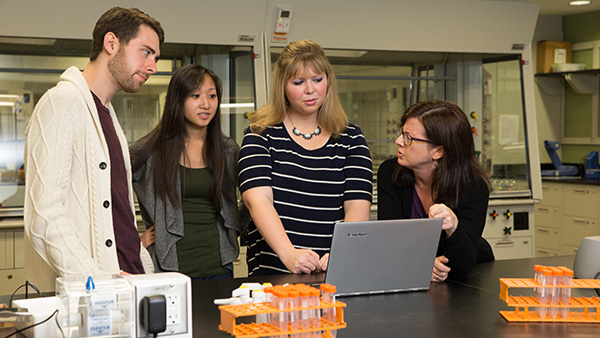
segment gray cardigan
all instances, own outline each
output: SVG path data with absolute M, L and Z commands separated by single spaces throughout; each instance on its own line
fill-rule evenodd
M 183 213 L 181 207 L 172 204 L 168 198 L 164 201 L 156 195 L 154 190 L 152 172 L 153 157 L 151 156 L 142 168 L 133 173 L 133 187 L 138 199 L 142 217 L 147 229 L 155 224 L 155 244 L 148 248 L 152 256 L 156 272 L 167 271 L 179 271 L 176 243 L 184 237 Z M 236 260 L 239 254 L 238 236 L 245 230 L 249 219 L 249 214 L 243 203 L 232 203 L 222 197 L 222 207 L 218 220 L 219 245 L 220 249 L 221 263 L 224 267 Z M 233 182 L 237 182 L 237 162 L 239 155 L 239 146 L 230 138 L 223 136 L 226 166 L 226 174 L 232 178 Z M 131 155 L 135 154 L 137 150 L 144 146 L 144 138 L 131 146 Z M 177 193 L 180 194 L 180 184 L 176 184 Z

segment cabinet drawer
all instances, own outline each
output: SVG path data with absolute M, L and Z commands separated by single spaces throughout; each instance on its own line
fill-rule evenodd
M 542 247 L 550 249 L 553 249 L 557 251 L 560 249 L 560 236 L 559 229 L 543 227 L 536 226 L 535 233 L 535 247 Z
M 535 205 L 535 220 L 536 226 L 540 225 L 544 227 L 560 228 L 560 224 L 561 216 L 559 207 L 549 206 L 545 205 Z
M 508 237 L 506 238 L 486 238 L 490 244 L 493 250 L 496 260 L 510 259 L 523 258 L 531 258 L 533 253 L 533 249 L 531 237 Z
M 541 257 L 558 256 L 559 254 L 559 250 L 555 250 L 551 249 L 536 247 L 535 253 L 535 257 Z
M 578 244 L 577 246 L 569 245 L 562 244 L 561 247 L 559 254 L 562 255 L 574 255 L 576 254 L 578 249 Z
M 559 206 L 562 205 L 561 194 L 562 196 L 562 186 L 559 184 L 557 184 L 542 182 L 542 203 L 545 205 Z
M 562 237 L 563 239 L 562 244 L 578 247 L 584 237 L 597 235 L 599 232 L 598 225 L 598 221 L 595 219 L 585 218 L 581 217 L 563 216 L 563 226 L 561 229 Z
M 576 186 L 572 187 L 564 187 L 563 192 L 563 215 L 570 215 L 578 217 L 598 218 L 598 190 L 596 187 L 580 186 Z

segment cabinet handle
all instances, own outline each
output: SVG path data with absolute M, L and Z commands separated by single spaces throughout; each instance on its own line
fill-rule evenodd
M 537 229 L 538 232 L 546 234 L 549 234 L 549 230 L 541 229 Z
M 549 251 L 538 249 L 537 252 L 540 253 L 545 254 L 549 254 Z
M 588 192 L 586 190 L 574 189 L 573 192 L 576 193 L 582 193 L 584 194 Z
M 574 223 L 584 224 L 588 224 L 588 223 L 585 219 L 581 219 L 575 218 L 573 220 Z
M 512 247 L 514 246 L 514 242 L 512 241 L 509 241 L 505 242 L 498 242 L 496 243 L 496 247 Z
M 537 209 L 538 211 L 549 212 L 549 209 L 548 208 L 538 207 Z

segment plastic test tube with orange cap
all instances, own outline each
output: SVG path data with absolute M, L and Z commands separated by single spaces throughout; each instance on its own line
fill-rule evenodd
M 320 284 L 321 293 L 321 299 L 323 303 L 335 304 L 335 298 L 336 286 L 329 284 Z M 336 307 L 330 308 L 323 308 L 323 315 L 324 319 L 332 323 L 336 323 Z M 334 337 L 337 335 L 337 330 L 331 330 L 331 336 Z
M 311 293 L 310 292 L 310 288 L 307 286 L 299 288 L 300 300 L 300 307 L 304 309 L 300 313 L 300 326 L 304 329 L 308 329 L 310 326 L 310 320 L 311 320 L 310 316 L 312 311 L 307 308 L 311 306 L 310 303 L 311 299 L 310 298 Z M 310 338 L 310 333 L 305 332 L 300 335 L 300 338 Z
M 560 302 L 564 305 L 569 305 L 571 296 L 571 288 L 570 288 L 574 274 L 573 270 L 563 266 L 558 267 L 558 269 L 562 270 L 563 274 L 562 279 L 562 284 L 569 287 L 561 288 Z M 569 311 L 569 307 L 560 308 L 560 316 L 565 319 L 567 318 Z
M 541 304 L 538 308 L 538 313 L 542 319 L 546 317 L 547 312 L 548 308 L 543 305 L 548 305 L 549 297 L 549 293 L 551 292 L 551 288 L 544 286 L 551 285 L 553 276 L 552 270 L 547 268 L 542 270 L 542 275 L 540 280 L 539 295 L 538 299 Z
M 285 309 L 285 304 L 284 299 L 281 299 L 280 291 L 280 287 L 273 287 L 268 290 L 271 294 L 271 304 L 275 309 L 280 310 Z M 281 329 L 282 323 L 286 319 L 285 312 L 277 312 L 271 313 L 271 319 L 270 321 L 273 326 Z M 278 337 L 276 336 L 270 336 L 273 337 Z M 287 327 L 287 322 L 286 325 Z
M 319 308 L 320 304 L 320 291 L 312 286 L 310 289 L 310 306 L 315 309 L 311 311 L 313 315 L 309 315 L 310 321 L 311 326 L 315 327 L 319 327 L 321 324 L 321 312 Z M 322 334 L 321 335 L 322 331 L 313 331 L 310 337 L 316 337 L 321 338 Z
M 289 287 L 287 291 L 288 291 L 288 308 L 291 310 L 299 308 L 300 294 L 298 290 L 294 287 Z M 299 311 L 288 311 L 289 325 L 292 330 L 297 330 L 300 324 L 300 315 Z M 290 337 L 293 338 L 300 338 L 300 334 L 291 334 Z
M 540 283 L 540 281 L 542 274 L 542 269 L 546 268 L 542 265 L 534 265 L 534 272 L 535 270 L 534 276 L 534 280 L 536 283 Z M 534 292 L 536 293 L 536 296 L 539 296 L 539 288 L 535 287 L 537 288 L 534 288 Z
M 557 268 L 552 267 L 552 280 L 551 284 L 554 286 L 560 286 L 562 283 L 563 271 Z M 560 301 L 561 293 L 561 288 L 557 287 L 553 287 L 555 288 L 551 288 L 550 297 L 550 303 L 553 305 L 559 305 Z M 548 312 L 549 316 L 553 319 L 557 318 L 559 307 L 551 307 Z

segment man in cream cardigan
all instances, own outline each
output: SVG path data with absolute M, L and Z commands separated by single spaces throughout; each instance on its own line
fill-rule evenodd
M 153 272 L 151 257 L 141 244 L 136 225 L 127 140 L 119 124 L 110 101 L 118 91 L 133 93 L 138 91 L 152 73 L 156 73 L 156 63 L 164 37 L 164 32 L 159 22 L 137 9 L 114 7 L 103 14 L 94 28 L 90 61 L 82 73 L 75 66 L 68 69 L 61 75 L 59 83 L 43 95 L 36 106 L 26 131 L 25 165 L 26 181 L 25 214 L 25 272 L 27 280 L 45 291 L 53 290 L 56 276 L 83 276 L 103 274 L 133 274 Z

